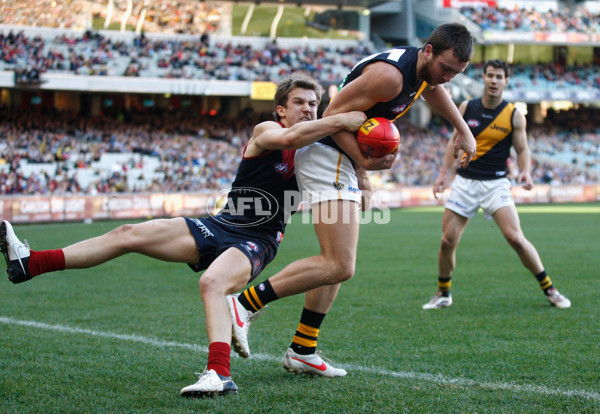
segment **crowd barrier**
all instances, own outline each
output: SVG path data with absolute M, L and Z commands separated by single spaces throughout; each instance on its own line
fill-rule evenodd
M 194 217 L 205 216 L 215 209 L 216 194 L 188 193 L 123 193 L 107 195 L 18 196 L 0 196 L 0 211 L 2 219 L 17 223 L 38 223 L 127 219 L 141 219 L 184 216 Z M 530 192 L 518 187 L 513 187 L 512 191 L 516 204 L 537 203 L 569 203 L 600 202 L 600 184 L 593 185 L 563 185 L 559 186 L 537 185 Z M 432 187 L 399 187 L 380 189 L 373 192 L 373 206 L 393 208 L 442 205 L 449 192 L 445 192 L 439 200 L 433 198 Z

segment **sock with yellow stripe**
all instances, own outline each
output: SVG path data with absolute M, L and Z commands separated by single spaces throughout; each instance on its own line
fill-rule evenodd
M 268 279 L 256 286 L 252 286 L 245 290 L 239 295 L 238 300 L 247 311 L 255 312 L 261 309 L 266 305 L 271 302 L 278 299 L 278 297 L 274 291 Z
M 443 297 L 449 297 L 450 295 L 450 291 L 452 282 L 451 281 L 451 277 L 439 277 L 438 280 L 438 289 L 441 293 Z
M 553 284 L 550 278 L 547 274 L 545 270 L 535 276 L 545 294 L 548 295 L 548 291 L 553 288 Z
M 320 327 L 326 315 L 321 313 L 314 312 L 307 309 L 303 308 L 301 319 L 294 337 L 290 346 L 297 354 L 307 355 L 316 353 L 317 341 Z

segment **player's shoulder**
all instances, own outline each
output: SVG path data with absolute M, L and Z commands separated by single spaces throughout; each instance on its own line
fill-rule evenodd
M 378 80 L 377 84 L 383 86 L 385 85 L 386 88 L 393 88 L 397 85 L 402 85 L 402 73 L 395 66 L 391 65 L 384 61 L 377 61 L 370 65 L 365 68 L 362 75 L 367 74 L 371 78 L 375 78 Z
M 279 122 L 272 120 L 267 120 L 269 121 L 264 121 L 254 126 L 255 136 L 257 131 L 258 132 L 265 131 L 267 130 L 274 129 L 279 129 L 283 128 L 283 125 Z

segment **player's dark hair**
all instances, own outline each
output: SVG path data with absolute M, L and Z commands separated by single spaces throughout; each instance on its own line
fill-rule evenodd
M 474 51 L 474 40 L 468 29 L 463 25 L 459 23 L 446 23 L 438 26 L 427 39 L 426 44 L 431 44 L 433 55 L 438 55 L 445 51 L 445 50 L 452 49 L 457 58 L 464 63 L 470 61 Z
M 290 92 L 295 88 L 299 88 L 311 90 L 315 92 L 317 98 L 317 102 L 319 105 L 324 91 L 320 84 L 317 81 L 310 77 L 302 74 L 293 74 L 279 82 L 274 98 L 276 107 L 281 106 L 286 107 Z M 273 114 L 276 121 L 282 120 L 275 110 Z
M 486 61 L 483 68 L 483 74 L 485 75 L 488 67 L 491 67 L 504 70 L 505 76 L 507 79 L 510 75 L 510 68 L 508 64 L 506 62 L 499 59 L 491 59 L 487 61 Z

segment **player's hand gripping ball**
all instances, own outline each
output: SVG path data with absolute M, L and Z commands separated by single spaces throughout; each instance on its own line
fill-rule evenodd
M 375 117 L 367 120 L 357 132 L 357 140 L 361 151 L 371 157 L 379 158 L 391 153 L 398 147 L 400 139 L 400 134 L 393 122 L 385 118 L 379 117 Z

